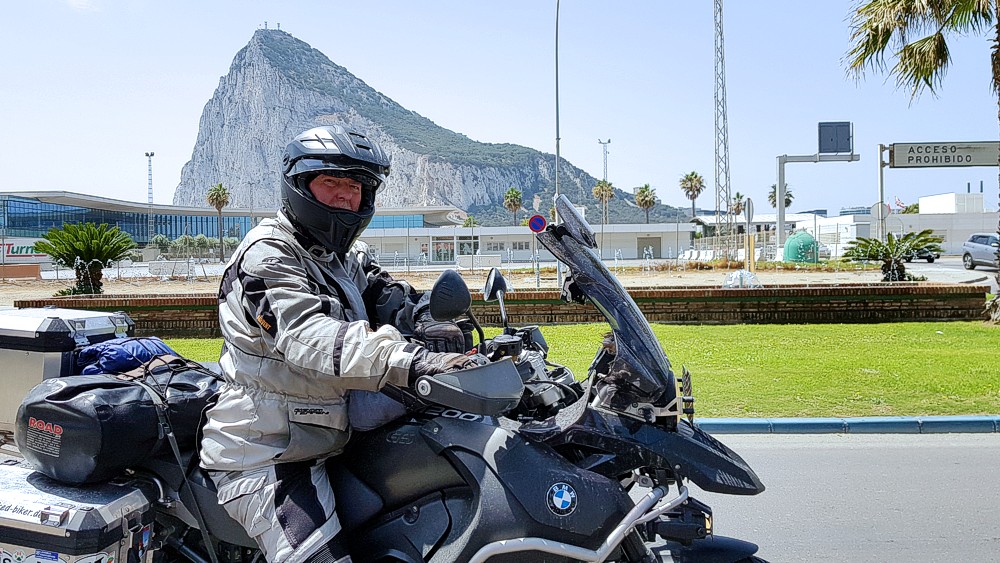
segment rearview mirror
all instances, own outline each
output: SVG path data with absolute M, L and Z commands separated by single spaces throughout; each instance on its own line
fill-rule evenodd
M 485 301 L 495 301 L 508 291 L 508 287 L 506 281 L 498 269 L 494 267 L 489 272 L 483 291 Z
M 456 270 L 444 270 L 432 287 L 429 304 L 429 310 L 433 319 L 437 321 L 448 321 L 453 320 L 469 312 L 471 305 L 471 294 L 463 278 Z

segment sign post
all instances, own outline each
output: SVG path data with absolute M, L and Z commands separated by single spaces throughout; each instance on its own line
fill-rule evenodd
M 545 229 L 547 224 L 546 220 L 542 215 L 536 214 L 529 218 L 528 223 L 529 228 L 532 232 L 537 234 Z M 537 237 L 532 237 L 532 246 L 533 258 L 536 262 L 535 269 L 536 285 L 536 289 L 540 289 L 540 261 L 537 257 Z
M 754 256 L 755 246 L 751 227 L 754 210 L 752 199 L 747 198 L 744 207 L 744 214 L 746 222 L 745 251 L 745 269 L 752 272 L 755 268 Z

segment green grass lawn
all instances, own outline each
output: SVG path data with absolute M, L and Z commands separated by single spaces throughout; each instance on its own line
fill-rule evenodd
M 657 325 L 652 326 L 678 375 L 683 364 L 692 372 L 698 417 L 778 417 L 1000 414 L 1000 328 L 977 322 L 923 323 L 693 326 Z M 542 330 L 550 346 L 549 360 L 568 366 L 579 378 L 584 376 L 607 324 L 545 326 Z M 173 339 L 166 342 L 179 353 L 197 361 L 217 361 L 222 340 Z M 498 333 L 497 329 L 487 329 L 487 336 Z

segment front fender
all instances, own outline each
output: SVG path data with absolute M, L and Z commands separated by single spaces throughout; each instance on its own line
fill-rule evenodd
M 704 490 L 724 494 L 755 495 L 764 491 L 765 487 L 751 467 L 735 452 L 703 430 L 682 420 L 678 423 L 676 432 L 667 431 L 660 428 L 644 425 L 645 432 L 641 432 L 639 438 L 648 439 L 644 446 L 671 461 L 675 473 L 687 478 Z
M 676 542 L 668 541 L 662 545 L 650 548 L 652 552 L 664 561 L 670 561 L 674 563 L 728 563 L 747 560 L 758 551 L 758 545 L 737 539 L 721 536 L 710 536 L 699 540 L 695 540 L 689 545 L 684 545 Z

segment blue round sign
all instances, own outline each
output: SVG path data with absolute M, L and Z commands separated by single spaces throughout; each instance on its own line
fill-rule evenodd
M 536 214 L 531 217 L 528 222 L 528 225 L 531 231 L 537 233 L 543 231 L 545 228 L 547 223 L 545 218 L 541 215 Z

